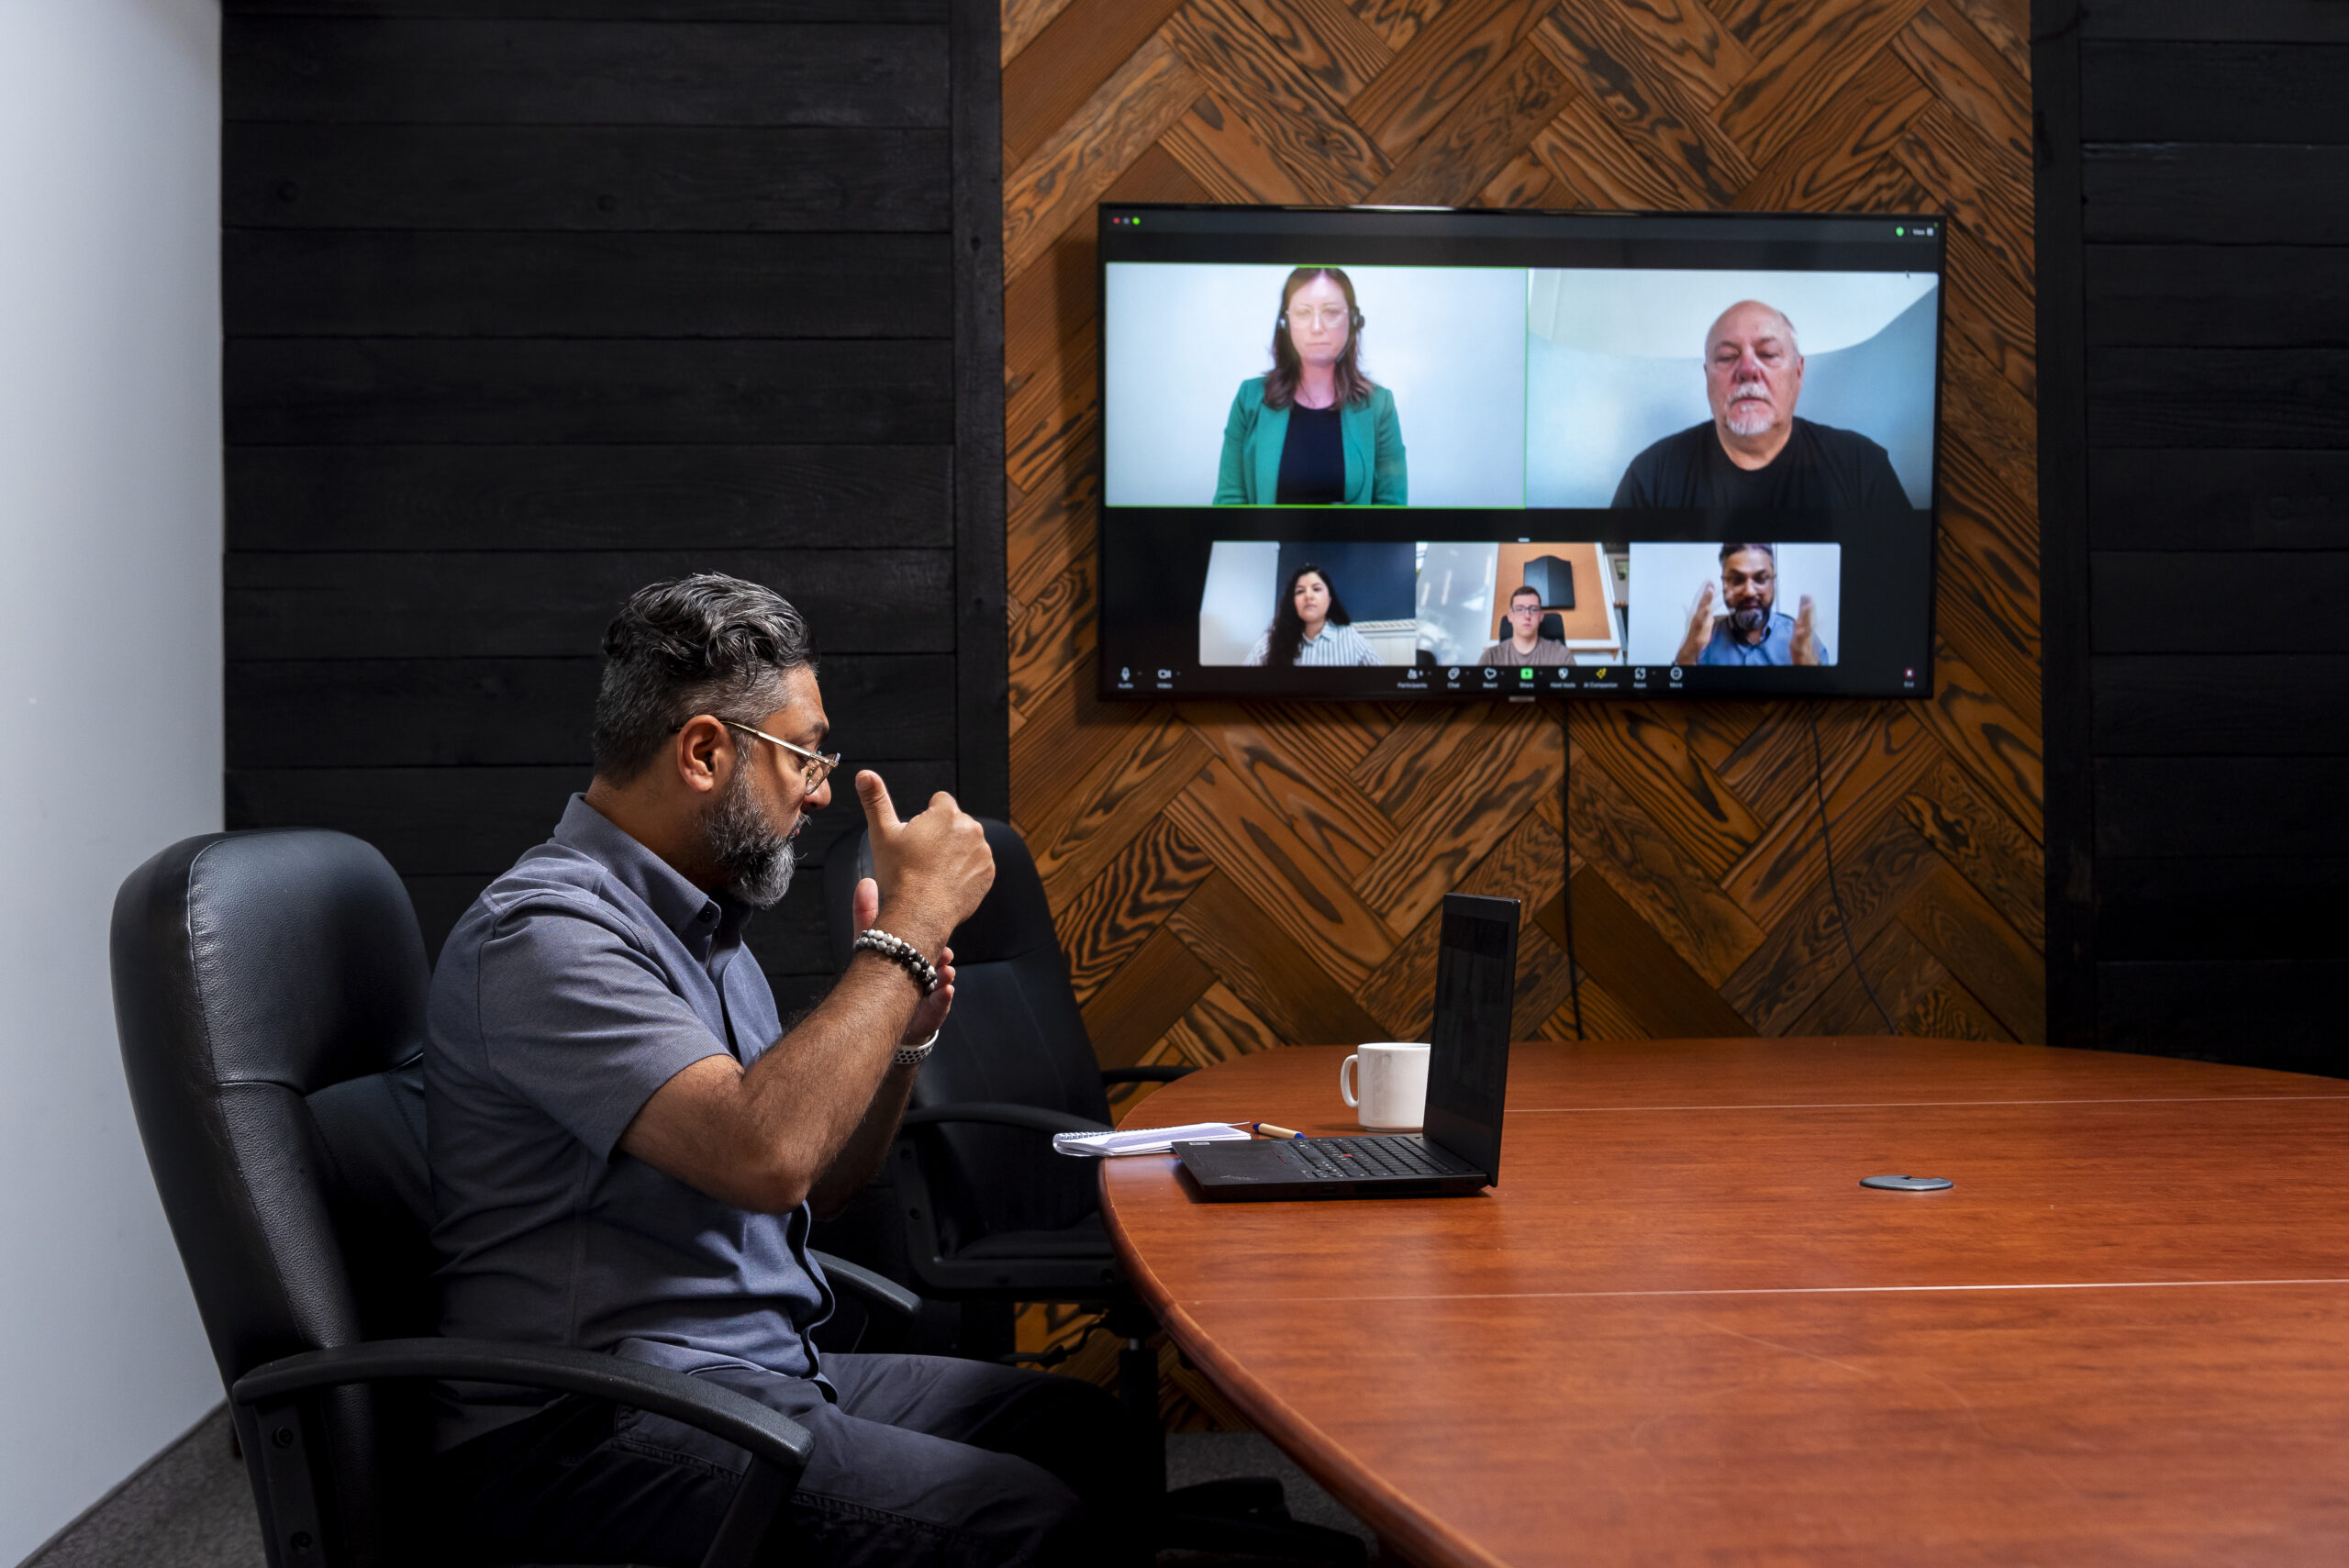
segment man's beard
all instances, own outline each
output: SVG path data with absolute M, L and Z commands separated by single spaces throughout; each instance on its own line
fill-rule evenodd
M 790 886 L 796 867 L 796 853 L 790 834 L 776 831 L 751 791 L 748 769 L 738 765 L 722 794 L 704 816 L 706 851 L 728 873 L 727 892 L 746 905 L 764 909 L 779 902 Z
M 1750 639 L 1765 630 L 1769 622 L 1772 608 L 1767 605 L 1755 600 L 1731 610 L 1726 618 L 1731 634 L 1742 639 Z
M 1765 397 L 1739 400 L 1734 390 L 1725 410 L 1725 418 L 1731 432 L 1740 436 L 1753 436 L 1767 430 L 1776 418 L 1775 405 Z

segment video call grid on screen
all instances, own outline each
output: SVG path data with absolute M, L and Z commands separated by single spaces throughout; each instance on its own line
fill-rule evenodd
M 1531 695 L 1929 695 L 1943 217 L 1552 214 L 1375 209 L 1309 210 L 1130 206 L 1101 208 L 1104 483 L 1099 686 L 1104 696 L 1230 695 L 1475 700 Z M 1285 335 L 1294 397 L 1275 395 Z

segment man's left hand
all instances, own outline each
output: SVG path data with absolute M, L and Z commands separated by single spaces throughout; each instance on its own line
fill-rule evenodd
M 918 1046 L 931 1038 L 952 1010 L 954 973 L 952 947 L 942 949 L 936 962 L 939 984 L 918 1003 L 899 1043 L 907 1047 Z M 876 923 L 880 895 L 876 880 L 868 877 L 859 881 L 852 898 L 852 921 L 854 932 L 860 934 Z
M 1798 613 L 1791 640 L 1790 655 L 1792 664 L 1799 666 L 1816 666 L 1821 662 L 1816 632 L 1814 601 L 1810 595 L 1803 595 L 1799 601 Z

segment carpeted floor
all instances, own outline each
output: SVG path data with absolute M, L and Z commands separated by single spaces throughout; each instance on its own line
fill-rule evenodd
M 264 1568 L 265 1559 L 245 1470 L 231 1451 L 226 1407 L 216 1411 L 25 1563 L 20 1568 Z M 1170 1486 L 1249 1475 L 1273 1475 L 1284 1481 L 1289 1510 L 1297 1518 L 1358 1534 L 1368 1543 L 1372 1534 L 1262 1436 L 1252 1433 L 1175 1435 L 1168 1439 L 1167 1462 Z M 1231 1560 L 1203 1553 L 1168 1552 L 1163 1560 L 1167 1568 L 1202 1568 Z
M 231 1452 L 228 1419 L 223 1406 L 24 1563 L 28 1568 L 264 1568 L 265 1557 L 244 1465 Z
M 1272 1476 L 1283 1482 L 1286 1503 L 1293 1518 L 1353 1533 L 1363 1540 L 1375 1563 L 1381 1561 L 1374 1533 L 1314 1482 L 1267 1439 L 1257 1432 L 1169 1435 L 1166 1449 L 1168 1486 L 1174 1488 L 1209 1481 L 1251 1476 Z M 1171 1551 L 1161 1554 L 1162 1568 L 1187 1567 L 1238 1561 L 1217 1555 Z

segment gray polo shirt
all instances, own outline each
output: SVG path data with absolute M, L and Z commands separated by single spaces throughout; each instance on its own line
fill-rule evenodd
M 795 1377 L 818 1376 L 810 1329 L 830 1313 L 832 1295 L 807 1253 L 808 1209 L 780 1217 L 739 1210 L 615 1149 L 645 1100 L 681 1069 L 729 1052 L 747 1068 L 774 1041 L 780 1028 L 772 991 L 741 938 L 749 907 L 703 892 L 575 795 L 550 841 L 531 850 L 483 893 L 451 932 L 433 977 L 427 1019 L 428 1143 L 436 1206 L 443 1334 L 588 1349 L 684 1371 L 743 1363 Z M 522 1391 L 452 1389 L 440 1440 L 448 1447 L 529 1414 L 548 1397 Z

